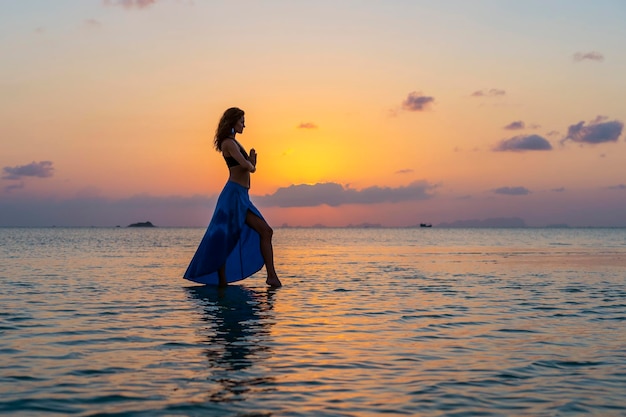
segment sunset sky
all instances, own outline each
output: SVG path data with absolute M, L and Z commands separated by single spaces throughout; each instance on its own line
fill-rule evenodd
M 206 226 L 227 175 L 226 163 L 212 148 L 213 133 L 223 110 L 234 105 L 246 111 L 246 131 L 237 139 L 259 153 L 257 172 L 252 175 L 251 198 L 272 226 L 342 225 L 368 223 L 396 226 L 518 216 L 529 225 L 626 226 L 626 3 L 622 0 L 401 0 L 229 1 L 201 0 L 0 0 L 0 226 L 113 226 L 148 220 L 160 226 Z

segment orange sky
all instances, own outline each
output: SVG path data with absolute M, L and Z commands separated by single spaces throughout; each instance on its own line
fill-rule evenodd
M 0 73 L 0 169 L 0 226 L 114 225 L 149 219 L 161 225 L 204 226 L 228 174 L 222 159 L 210 146 L 216 122 L 225 108 L 236 105 L 246 111 L 246 130 L 239 141 L 259 152 L 259 169 L 253 176 L 252 199 L 273 225 L 335 225 L 370 223 L 397 226 L 496 217 L 521 217 L 532 227 L 564 222 L 576 226 L 626 226 L 626 180 L 623 173 L 626 76 L 624 49 L 626 6 L 616 1 L 478 1 L 300 2 L 279 1 L 201 2 L 174 0 L 60 0 L 53 4 L 24 0 L 4 2 L 0 16 L 0 52 L 4 58 Z M 301 193 L 306 194 L 306 207 L 294 207 L 290 201 Z

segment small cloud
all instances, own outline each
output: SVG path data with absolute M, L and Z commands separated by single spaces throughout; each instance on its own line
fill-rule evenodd
M 3 170 L 6 174 L 1 179 L 12 180 L 18 180 L 24 177 L 36 177 L 40 178 L 51 177 L 54 170 L 52 161 L 48 161 L 34 162 L 26 165 L 10 167 L 4 167 Z
M 503 129 L 512 130 L 520 130 L 525 128 L 525 123 L 522 121 L 515 121 L 503 127 L 505 128 Z
M 595 51 L 590 51 L 592 52 L 581 53 L 583 52 L 578 52 L 573 55 L 573 59 L 575 62 L 579 62 L 587 60 L 594 61 L 603 62 L 604 58 L 603 54 L 600 53 Z
M 94 29 L 98 29 L 101 27 L 101 23 L 97 20 L 95 19 L 86 19 L 84 22 L 84 26 L 87 28 Z
M 154 4 L 156 4 L 157 0 L 103 0 L 103 3 L 108 6 L 120 6 L 128 10 L 133 9 L 143 9 L 148 7 Z
M 491 89 L 485 89 L 476 91 L 470 95 L 472 96 L 470 97 L 495 97 L 502 96 L 506 95 L 506 91 L 501 89 L 493 88 Z
M 501 187 L 493 190 L 494 193 L 498 194 L 515 196 L 524 195 L 530 194 L 530 192 L 527 188 L 519 186 L 517 187 Z
M 13 184 L 3 187 L 6 192 L 12 192 L 12 191 L 24 188 L 24 184 L 23 182 L 19 182 L 21 183 Z
M 408 94 L 407 98 L 402 102 L 402 109 L 409 111 L 423 111 L 435 101 L 434 97 L 426 96 L 419 92 L 414 91 Z
M 617 120 L 609 121 L 605 121 L 607 118 L 603 116 L 598 116 L 597 118 L 586 125 L 584 121 L 582 121 L 574 125 L 569 126 L 567 136 L 561 140 L 561 144 L 569 140 L 579 143 L 594 144 L 609 142 L 616 142 L 620 136 L 624 126 L 623 122 Z
M 300 129 L 317 129 L 318 127 L 319 126 L 314 123 L 310 122 L 303 122 L 298 125 L 299 130 Z
M 529 135 L 527 136 L 516 136 L 512 138 L 503 140 L 497 145 L 494 147 L 494 151 L 512 151 L 516 152 L 529 151 L 541 151 L 552 150 L 551 144 L 544 138 L 538 135 Z
M 563 192 L 565 191 L 565 187 L 558 187 L 560 188 L 555 188 L 550 190 L 550 191 L 555 192 Z
M 607 187 L 612 190 L 626 190 L 626 185 L 624 184 L 620 184 L 616 185 Z
M 414 170 L 412 169 L 402 169 L 397 171 L 396 170 L 395 174 L 409 174 L 414 172 Z

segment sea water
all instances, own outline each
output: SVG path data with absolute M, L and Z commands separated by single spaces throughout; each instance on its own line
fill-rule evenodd
M 23 416 L 56 415 L 99 416 L 478 416 L 626 415 L 626 229 L 275 229 L 275 262 L 284 287 L 271 290 L 264 285 L 264 271 L 225 289 L 197 286 L 181 277 L 205 230 L 201 229 L 55 228 L 42 229 L 0 228 L 0 415 Z

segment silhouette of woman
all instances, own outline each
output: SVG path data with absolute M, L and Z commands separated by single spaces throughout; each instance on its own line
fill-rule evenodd
M 249 198 L 250 174 L 256 171 L 257 153 L 252 148 L 249 155 L 235 137 L 237 133 L 241 134 L 245 126 L 244 110 L 234 107 L 226 110 L 220 120 L 215 134 L 214 147 L 222 153 L 229 170 L 229 178 L 220 195 L 212 218 L 203 238 L 183 277 L 197 283 L 225 286 L 229 283 L 242 280 L 257 272 L 265 265 L 267 274 L 266 283 L 274 288 L 282 285 L 276 273 L 274 265 L 272 239 L 273 231 Z

